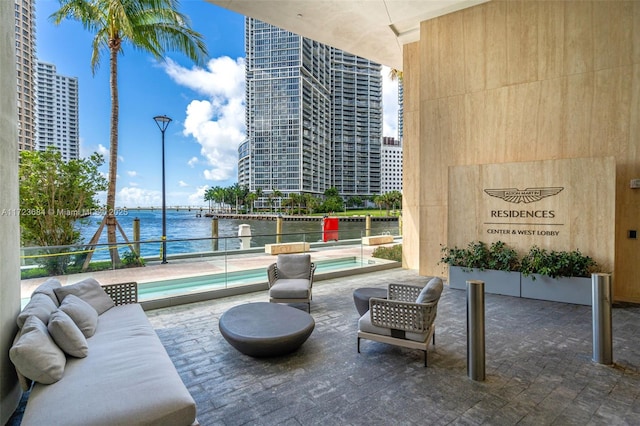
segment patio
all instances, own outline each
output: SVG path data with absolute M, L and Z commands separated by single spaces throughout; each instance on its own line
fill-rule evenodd
M 198 406 L 198 419 L 202 425 L 275 424 L 490 424 L 495 425 L 542 424 L 640 424 L 640 306 L 621 306 L 613 310 L 614 367 L 592 363 L 591 307 L 491 295 L 486 295 L 486 382 L 473 382 L 466 375 L 466 292 L 445 287 L 436 321 L 436 347 L 429 352 L 429 368 L 423 368 L 422 352 L 366 341 L 361 344 L 361 355 L 356 352 L 357 315 L 352 296 L 353 289 L 366 286 L 382 286 L 391 281 L 424 283 L 424 278 L 409 270 L 392 269 L 383 271 L 315 282 L 311 313 L 316 322 L 315 330 L 305 344 L 294 354 L 272 359 L 256 359 L 240 354 L 223 339 L 218 329 L 218 318 L 229 308 L 242 303 L 268 300 L 267 291 L 148 311 L 148 315 Z

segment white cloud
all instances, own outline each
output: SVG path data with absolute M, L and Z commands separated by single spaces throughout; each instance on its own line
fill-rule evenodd
M 181 180 L 178 183 L 180 187 L 186 187 L 191 186 L 185 182 Z
M 398 80 L 392 81 L 389 76 L 390 72 L 390 68 L 386 66 L 383 66 L 381 71 L 383 79 L 383 136 L 390 136 L 396 138 L 398 137 L 398 111 L 399 107 L 398 102 Z
M 101 144 L 99 144 L 98 147 L 97 152 L 101 154 L 106 157 L 108 162 L 109 149 L 104 146 Z
M 199 160 L 198 158 L 194 156 L 186 163 L 192 168 L 199 162 Z
M 137 176 L 137 172 L 135 171 L 127 171 L 127 174 L 131 177 L 133 177 Z
M 192 206 L 200 206 L 205 205 L 204 199 L 204 195 L 205 191 L 209 188 L 209 185 L 202 185 L 204 186 L 197 187 L 196 192 L 193 193 L 188 196 L 189 205 Z
M 118 157 L 118 161 L 123 162 L 125 162 L 124 157 L 119 155 Z
M 141 206 L 145 207 L 154 206 L 161 206 L 161 191 L 154 191 L 133 187 L 123 187 L 116 195 L 116 205 L 120 207 L 137 207 Z
M 244 77 L 245 67 L 243 57 L 236 60 L 226 57 L 220 57 L 209 60 L 206 69 L 198 68 L 187 69 L 168 59 L 163 66 L 168 75 L 177 83 L 193 90 L 202 95 L 206 96 L 206 100 L 193 100 L 187 107 L 183 133 L 194 138 L 201 146 L 201 154 L 205 157 L 210 168 L 203 173 L 207 180 L 222 181 L 237 177 L 237 147 L 246 137 L 244 120 L 245 116 L 244 93 Z M 193 158 L 188 162 L 191 166 L 197 162 Z

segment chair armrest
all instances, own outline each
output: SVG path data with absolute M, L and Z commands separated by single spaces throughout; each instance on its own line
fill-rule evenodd
M 388 285 L 388 300 L 395 300 L 403 302 L 415 302 L 423 288 L 423 286 L 410 285 L 406 284 L 400 284 L 392 283 Z
M 410 302 L 404 302 L 374 298 L 369 299 L 370 307 L 370 311 L 371 323 L 375 326 L 412 332 L 421 333 L 427 332 L 432 325 L 436 317 L 437 309 L 437 301 L 422 304 Z
M 111 298 L 114 302 L 116 306 L 120 305 L 138 303 L 138 293 L 137 282 L 129 282 L 125 283 L 121 283 L 106 285 L 101 286 L 105 291 Z
M 278 264 L 274 263 L 270 265 L 269 265 L 267 270 L 268 278 L 268 283 L 270 289 L 273 284 L 274 284 L 278 277 L 277 276 L 277 265 Z
M 309 280 L 310 282 L 310 287 L 312 286 L 313 282 L 314 275 L 316 268 L 316 267 L 315 263 L 312 262 L 311 264 Z

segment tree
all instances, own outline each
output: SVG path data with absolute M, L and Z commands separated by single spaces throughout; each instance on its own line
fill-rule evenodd
M 74 160 L 65 163 L 59 151 L 51 147 L 44 152 L 34 151 L 22 151 L 20 155 L 19 176 L 21 237 L 24 245 L 51 246 L 65 246 L 80 243 L 80 233 L 74 226 L 81 217 L 97 212 L 99 205 L 95 198 L 96 192 L 107 190 L 107 181 L 97 169 L 104 163 L 104 158 L 99 154 L 95 153 L 86 159 Z M 45 253 L 54 256 L 45 256 L 43 264 L 50 274 L 64 273 L 68 263 L 69 255 L 59 256 L 60 249 L 45 250 Z
M 177 11 L 177 0 L 59 0 L 61 7 L 50 16 L 57 26 L 65 19 L 77 21 L 95 35 L 92 44 L 91 68 L 94 73 L 99 65 L 101 55 L 108 51 L 110 66 L 110 87 L 111 99 L 109 177 L 105 216 L 102 224 L 92 239 L 91 244 L 96 243 L 106 222 L 111 259 L 114 266 L 118 266 L 120 262 L 116 244 L 116 229 L 115 204 L 118 150 L 119 101 L 117 80 L 118 74 L 118 55 L 122 53 L 124 44 L 130 44 L 133 48 L 148 52 L 158 59 L 162 59 L 168 49 L 183 53 L 196 63 L 202 63 L 208 53 L 202 36 L 189 27 L 188 18 Z

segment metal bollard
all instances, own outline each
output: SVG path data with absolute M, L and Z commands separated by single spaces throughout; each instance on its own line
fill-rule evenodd
M 484 282 L 477 280 L 466 281 L 467 287 L 467 370 L 469 378 L 478 381 L 484 381 L 485 377 L 485 330 L 484 321 L 485 317 L 484 288 Z
M 611 274 L 595 273 L 592 276 L 592 321 L 593 343 L 593 361 L 602 364 L 609 365 L 613 364 L 612 353 L 612 312 L 611 308 L 612 302 L 612 297 Z

